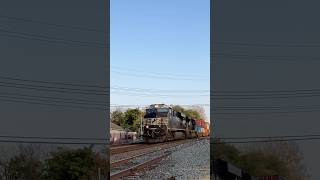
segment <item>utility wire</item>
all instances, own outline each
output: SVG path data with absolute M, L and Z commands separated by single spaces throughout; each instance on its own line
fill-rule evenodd
M 217 41 L 213 44 L 220 45 L 227 46 L 225 45 L 234 46 L 244 46 L 261 47 L 287 47 L 298 48 L 303 47 L 307 48 L 316 47 L 320 47 L 320 44 L 314 43 L 285 43 L 281 44 L 269 43 L 249 42 L 240 42 L 222 41 Z
M 315 92 L 319 92 L 320 94 L 320 89 L 298 89 L 294 90 L 267 90 L 251 91 L 252 90 L 248 91 L 240 91 L 242 90 L 236 91 L 232 91 L 228 90 L 224 91 L 219 90 L 221 91 L 214 90 L 213 93 L 216 94 L 230 94 L 234 93 L 239 94 L 243 94 L 260 93 L 266 94 L 279 93 L 298 93 Z
M 314 137 L 320 137 L 320 134 L 308 134 L 306 135 L 294 135 L 278 136 L 255 136 L 239 137 L 225 137 L 227 138 L 221 137 L 216 137 L 213 139 L 224 140 L 231 140 L 229 139 L 233 140 L 237 139 L 238 141 L 238 139 L 242 140 L 247 139 L 265 139 L 282 138 L 297 138 Z
M 158 92 L 175 93 L 180 93 L 178 94 L 184 93 L 201 92 L 208 92 L 211 90 L 194 90 L 182 89 L 178 90 L 180 89 L 173 90 L 165 89 L 153 89 L 137 88 L 128 87 L 118 86 L 111 86 L 111 89 L 120 90 L 136 91 L 141 92 L 141 91 L 146 92 Z
M 74 43 L 85 44 L 91 45 L 106 46 L 106 44 L 105 43 L 95 42 L 90 42 L 74 40 L 59 38 L 50 36 L 34 34 L 30 33 L 26 33 L 14 31 L 3 29 L 0 28 L 0 32 L 4 32 L 6 33 L 20 35 L 24 36 L 33 37 L 44 39 L 54 40 L 57 41 L 61 41 L 70 43 Z
M 208 95 L 180 95 L 170 94 L 172 95 L 168 94 L 160 94 L 148 93 L 150 94 L 142 93 L 135 93 L 121 92 L 117 91 L 115 92 L 111 92 L 111 94 L 124 95 L 129 96 L 144 97 L 148 96 L 146 97 L 158 97 L 169 98 L 167 97 L 174 98 L 198 98 L 204 96 L 210 96 Z
M 46 105 L 60 107 L 64 107 L 80 109 L 91 110 L 101 110 L 106 111 L 107 109 L 107 107 L 105 108 L 82 106 L 68 105 L 52 103 L 44 102 L 37 100 L 22 100 L 18 98 L 14 98 L 10 97 L 11 98 L 0 97 L 0 101 L 11 102 L 18 103 L 29 104 Z
M 270 56 L 260 55 L 256 56 L 244 54 L 237 54 L 219 53 L 215 53 L 214 56 L 218 58 L 213 59 L 216 60 L 223 60 L 217 57 L 231 57 L 229 58 L 224 60 L 241 60 L 250 61 L 269 62 L 282 62 L 280 61 L 289 62 L 297 61 L 301 62 L 310 61 L 320 62 L 320 57 L 299 56 Z
M 315 112 L 320 112 L 320 109 L 316 109 L 314 110 L 306 110 L 296 111 L 298 110 L 294 111 L 269 111 L 253 112 L 215 112 L 214 115 L 251 115 L 268 114 L 281 114 L 294 113 L 298 113 Z
M 32 40 L 40 41 L 44 42 L 57 44 L 62 45 L 71 45 L 80 46 L 96 48 L 103 48 L 101 49 L 110 48 L 107 46 L 99 46 L 86 44 L 82 44 L 69 42 L 65 42 L 54 40 L 46 39 L 42 38 L 38 38 L 27 36 L 16 35 L 8 34 L 0 34 L 0 36 L 4 37 L 8 37 L 21 39 Z
M 296 106 L 253 106 L 249 107 L 249 106 L 244 107 L 242 106 L 238 107 L 234 106 L 226 106 L 222 107 L 218 106 L 219 107 L 214 106 L 214 111 L 218 111 L 233 110 L 237 110 L 235 111 L 242 110 L 275 110 L 279 109 L 280 110 L 285 108 L 292 109 L 308 109 L 316 107 L 320 107 L 320 105 L 300 105 Z
M 75 137 L 52 137 L 36 136 L 14 136 L 4 135 L 0 135 L 0 138 L 6 138 L 23 139 L 40 139 L 44 140 L 43 139 L 47 140 L 51 139 L 49 140 L 93 140 L 102 141 L 106 141 L 109 139 L 105 138 L 89 138 L 83 137 L 85 138 Z
M 248 97 L 218 97 L 220 96 L 216 97 L 212 96 L 209 98 L 216 100 L 245 100 L 256 99 L 260 100 L 267 99 L 280 99 L 295 98 L 312 97 L 319 97 L 320 95 L 320 94 L 307 94 L 305 95 L 300 95 L 278 96 L 264 96 Z
M 189 75 L 193 72 L 189 72 L 188 74 L 168 73 L 167 72 L 163 73 L 147 71 L 135 69 L 119 67 L 120 66 L 113 66 L 109 69 L 113 69 L 117 70 L 117 69 L 121 71 L 134 72 L 142 73 L 147 74 L 164 76 L 175 77 L 180 77 L 178 76 L 186 77 L 191 76 Z M 196 74 L 197 76 L 196 77 L 194 73 L 193 75 L 192 73 L 193 77 L 202 78 L 207 78 L 207 76 L 200 76 L 197 74 Z
M 121 75 L 126 76 L 135 77 L 150 78 L 155 79 L 159 79 L 176 80 L 193 80 L 191 81 L 198 80 L 208 80 L 209 82 L 209 79 L 203 79 L 205 78 L 200 79 L 199 77 L 199 79 L 193 78 L 180 78 L 176 77 L 162 76 L 151 75 L 147 75 L 132 73 L 121 72 L 119 71 L 111 70 L 111 72 Z
M 29 82 L 40 83 L 48 84 L 63 85 L 70 86 L 81 87 L 88 88 L 86 87 L 93 88 L 106 89 L 110 87 L 106 86 L 92 85 L 79 84 L 69 83 L 61 82 L 45 81 L 37 80 L 25 79 L 12 77 L 6 76 L 2 76 L 1 74 L 0 79 L 14 80 L 17 81 Z
M 61 24 L 52 23 L 50 22 L 42 21 L 31 19 L 23 18 L 19 17 L 9 16 L 2 14 L 0 14 L 0 18 L 4 18 L 12 20 L 20 21 L 25 22 L 39 24 L 51 26 L 60 28 L 71 29 L 77 30 L 88 31 L 102 33 L 106 33 L 106 31 L 101 29 L 96 29 L 84 27 L 69 26 Z
M 49 89 L 53 87 L 42 87 L 36 86 L 34 85 L 30 87 L 30 85 L 23 84 L 15 85 L 11 85 L 9 84 L 14 84 L 16 83 L 12 83 L 0 82 L 0 87 L 5 87 L 27 89 L 32 90 L 43 91 L 54 92 L 63 93 L 78 94 L 91 95 L 106 96 L 109 94 L 105 93 L 95 93 L 91 92 L 73 91 L 59 90 L 59 87 L 58 90 L 54 89 Z M 8 84 L 10 85 L 7 85 Z
M 271 139 L 259 140 L 255 140 L 239 141 L 232 141 L 216 142 L 211 142 L 210 144 L 240 144 L 255 143 L 259 143 L 276 142 L 280 142 L 297 141 L 303 141 L 316 140 L 320 140 L 320 137 L 307 137 L 305 138 L 291 138 L 275 139 Z
M 94 105 L 104 105 L 106 104 L 106 100 L 105 102 L 99 101 L 90 100 L 84 99 L 65 98 L 58 97 L 46 96 L 30 95 L 24 94 L 10 93 L 4 92 L 0 92 L 0 95 L 5 95 L 21 97 L 29 97 L 34 98 L 47 99 L 52 100 L 50 99 L 59 100 L 64 100 L 68 101 L 72 103 L 75 102 L 75 103 L 80 102 L 85 102 L 92 103 Z
M 27 86 L 41 88 L 45 88 L 60 89 L 73 91 L 77 91 L 92 92 L 104 93 L 108 92 L 106 90 L 104 91 L 100 90 L 84 89 L 75 88 L 67 87 L 59 87 L 43 85 L 38 85 L 22 83 L 8 82 L 4 81 L 0 81 L 1 84 L 8 84 L 12 85 Z
M 8 96 L 0 95 L 1 98 L 15 99 L 22 100 L 28 100 L 41 102 L 58 103 L 67 104 L 78 105 L 82 105 L 80 106 L 84 105 L 98 107 L 106 107 L 107 105 L 107 103 L 101 104 L 88 103 L 80 102 L 74 102 L 58 100 L 50 99 L 51 100 L 45 99 L 37 99 L 24 96 L 22 97 Z
M 1 143 L 21 143 L 38 144 L 58 144 L 62 145 L 60 144 L 73 145 L 88 145 L 92 144 L 97 145 L 109 145 L 109 143 L 105 142 L 71 142 L 55 141 L 35 141 L 19 140 L 0 140 Z

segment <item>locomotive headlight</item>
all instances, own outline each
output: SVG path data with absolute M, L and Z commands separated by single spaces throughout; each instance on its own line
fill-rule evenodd
M 149 128 L 148 124 L 146 127 L 147 128 Z

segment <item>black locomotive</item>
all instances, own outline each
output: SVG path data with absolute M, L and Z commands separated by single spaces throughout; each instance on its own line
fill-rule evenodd
M 196 120 L 192 118 L 186 117 L 182 112 L 177 112 L 171 107 L 164 104 L 154 104 L 149 106 L 146 110 L 146 112 L 142 122 L 143 132 L 143 137 L 145 142 L 150 143 L 164 142 L 167 141 L 179 139 L 193 138 L 197 137 L 197 133 L 195 130 Z

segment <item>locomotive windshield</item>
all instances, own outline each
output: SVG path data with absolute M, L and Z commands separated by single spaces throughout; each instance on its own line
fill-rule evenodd
M 145 118 L 152 118 L 163 117 L 167 117 L 169 110 L 169 108 L 149 108 L 151 109 L 146 109 L 146 113 L 144 117 Z

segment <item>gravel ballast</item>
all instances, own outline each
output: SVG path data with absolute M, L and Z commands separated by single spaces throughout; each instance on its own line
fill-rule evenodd
M 203 180 L 210 179 L 210 143 L 209 139 L 202 139 L 204 140 L 199 140 L 195 143 L 190 143 L 180 146 L 174 151 L 172 153 L 169 157 L 163 160 L 162 162 L 152 169 L 147 170 L 139 173 L 139 177 L 136 179 L 167 179 L 173 177 L 178 180 L 183 180 L 190 179 L 194 180 L 199 179 Z

